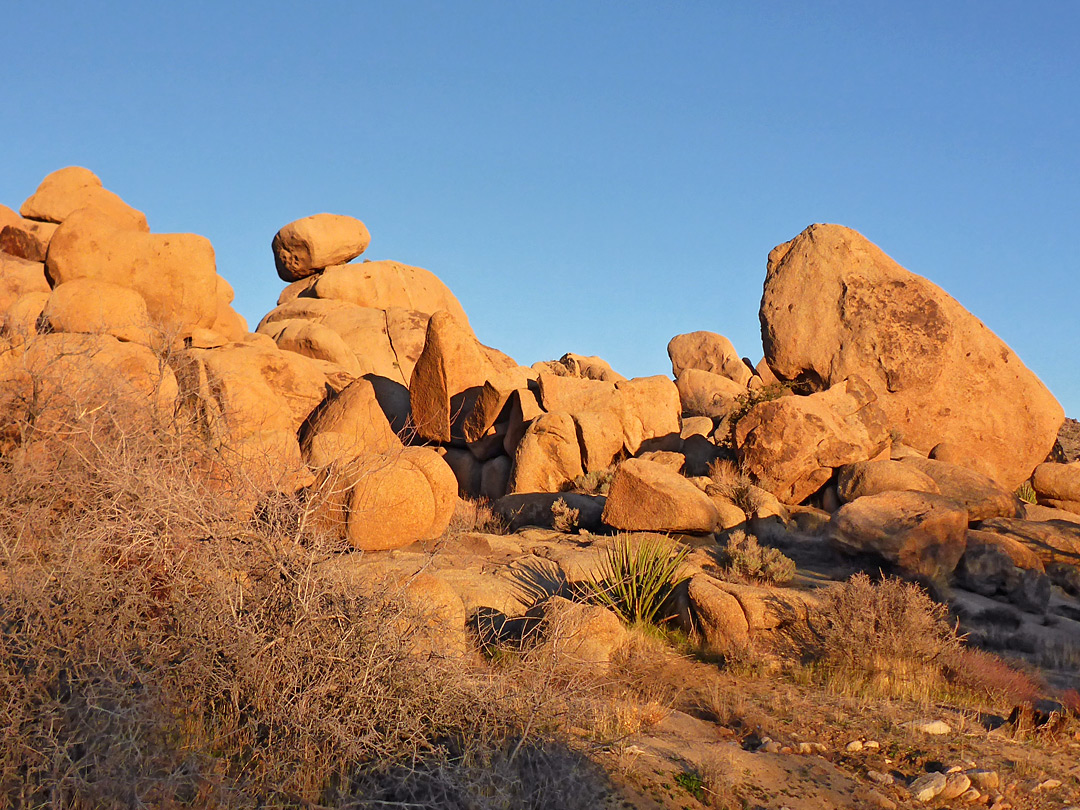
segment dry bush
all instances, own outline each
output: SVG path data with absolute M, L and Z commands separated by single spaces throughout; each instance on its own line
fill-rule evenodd
M 875 584 L 866 574 L 857 574 L 846 582 L 828 589 L 823 595 L 810 621 L 818 633 L 811 651 L 817 667 L 832 687 L 844 693 L 870 692 L 899 697 L 926 698 L 944 684 L 945 665 L 962 649 L 962 640 L 948 620 L 945 606 L 934 602 L 920 586 L 890 578 Z
M 0 471 L 0 805 L 68 809 L 156 806 L 245 807 L 348 807 L 392 803 L 447 807 L 593 806 L 598 782 L 590 764 L 556 737 L 564 709 L 553 686 L 543 690 L 520 671 L 505 675 L 465 660 L 419 655 L 410 630 L 417 618 L 393 592 L 375 600 L 317 573 L 331 549 L 309 516 L 317 502 L 282 494 L 251 509 L 243 469 L 227 469 L 227 457 L 181 425 L 145 419 L 140 400 L 115 397 L 88 407 L 73 397 L 51 402 L 47 429 L 23 403 L 8 401 L 0 416 L 7 443 Z
M 585 494 L 606 496 L 609 492 L 617 464 L 613 464 L 605 469 L 589 472 L 575 478 L 572 485 L 572 490 Z
M 468 533 L 479 533 L 495 535 L 506 535 L 508 530 L 508 522 L 495 512 L 488 501 L 483 499 L 459 498 L 456 504 L 453 516 L 444 536 L 445 537 Z
M 563 498 L 559 498 L 552 503 L 551 510 L 554 528 L 558 531 L 564 533 L 571 533 L 576 532 L 579 526 L 580 514 L 580 510 L 570 507 Z
M 737 578 L 772 584 L 783 584 L 791 581 L 796 573 L 796 564 L 778 549 L 761 546 L 755 535 L 748 533 L 741 529 L 733 529 L 728 533 L 725 545 L 720 551 L 720 562 L 724 566 L 726 574 Z
M 709 463 L 709 476 L 712 481 L 707 490 L 709 495 L 717 494 L 729 501 L 742 510 L 748 519 L 755 516 L 762 505 L 759 495 L 749 476 L 742 472 L 735 461 L 728 459 L 717 459 Z
M 961 689 L 1004 707 L 1012 707 L 1018 703 L 1034 701 L 1045 694 L 1045 686 L 1040 680 L 1010 664 L 991 652 L 970 647 L 962 647 L 951 652 L 944 660 L 945 671 L 950 682 Z

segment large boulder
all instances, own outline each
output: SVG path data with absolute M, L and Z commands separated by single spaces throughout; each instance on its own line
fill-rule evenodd
M 385 454 L 365 454 L 345 463 L 327 468 L 315 492 L 323 498 L 315 500 L 320 506 L 316 520 L 335 531 L 355 548 L 365 551 L 388 550 L 439 537 L 445 532 L 452 517 L 457 499 L 458 484 L 452 471 L 435 451 L 428 448 L 412 447 Z
M 138 291 L 145 302 L 149 314 L 159 328 L 178 337 L 188 337 L 195 328 L 211 328 L 218 315 L 217 278 L 214 251 L 208 239 L 192 234 L 151 234 L 129 227 L 121 227 L 92 207 L 77 211 L 65 220 L 53 237 L 45 263 L 47 276 L 53 288 L 76 279 L 89 278 Z
M 511 358 L 479 343 L 468 328 L 448 312 L 440 311 L 432 315 L 427 327 L 424 348 L 416 362 L 409 385 L 414 423 L 419 436 L 432 441 L 449 442 L 454 435 L 464 438 L 464 426 L 486 382 L 498 389 L 513 389 L 526 386 L 527 379 Z
M 312 467 L 319 468 L 338 461 L 347 461 L 364 454 L 388 454 L 401 449 L 403 445 L 382 408 L 372 382 L 366 379 L 358 379 L 328 398 L 307 418 L 300 431 L 300 442 L 305 458 Z
M 711 532 L 717 527 L 721 517 L 708 495 L 677 472 L 661 464 L 643 459 L 628 459 L 618 466 L 612 481 L 603 513 L 603 523 L 618 529 L 630 531 Z
M 680 373 L 676 381 L 676 386 L 679 393 L 683 416 L 707 416 L 715 419 L 726 417 L 740 406 L 741 401 L 746 401 L 748 394 L 746 387 L 724 376 L 707 371 L 694 368 L 687 368 Z
M 828 530 L 830 539 L 844 551 L 875 554 L 913 574 L 941 581 L 952 573 L 965 550 L 968 525 L 968 512 L 962 505 L 938 495 L 908 491 L 894 491 L 861 497 L 843 506 L 832 515 Z
M 1061 520 L 1036 521 L 1008 518 L 993 518 L 979 522 L 977 527 L 980 532 L 996 534 L 1025 547 L 1037 555 L 1044 565 L 1063 564 L 1080 568 L 1080 525 Z
M 745 389 L 753 375 L 753 371 L 742 359 L 728 338 L 705 330 L 674 336 L 666 347 L 672 364 L 673 376 L 679 378 L 686 369 L 696 369 L 717 374 L 733 381 Z
M 861 376 L 878 396 L 878 404 L 907 443 L 925 452 L 944 441 L 952 444 L 1008 489 L 1015 489 L 1049 453 L 1065 416 L 1060 404 L 1010 348 L 938 286 L 907 271 L 857 232 L 840 226 L 818 224 L 771 251 L 759 315 L 767 364 L 783 380 L 798 380 L 821 391 L 853 375 Z
M 353 217 L 323 213 L 306 217 L 288 224 L 279 230 L 271 242 L 278 274 L 285 281 L 292 282 L 305 278 L 325 268 L 345 263 L 359 256 L 367 248 L 371 237 L 363 222 Z
M 1048 462 L 1037 466 L 1032 477 L 1032 482 L 1039 504 L 1074 512 L 1080 512 L 1080 461 L 1065 464 Z
M 442 310 L 453 316 L 463 328 L 469 329 L 469 321 L 459 301 L 442 281 L 428 270 L 391 261 L 367 261 L 357 264 L 328 266 L 313 282 L 309 292 L 315 298 L 341 301 L 382 310 L 394 308 L 420 312 L 428 316 Z
M 28 293 L 48 293 L 50 289 L 44 273 L 44 265 L 0 252 L 0 313 L 6 312 L 17 299 Z
M 1005 489 L 993 479 L 971 469 L 932 459 L 910 456 L 899 462 L 913 468 L 933 479 L 941 495 L 963 504 L 969 511 L 969 520 L 974 521 L 995 517 L 1019 517 L 1021 510 L 1021 502 L 1013 492 Z
M 584 473 L 581 458 L 581 451 L 573 418 L 567 413 L 556 412 L 541 415 L 532 421 L 516 449 L 508 490 L 511 494 L 543 492 L 558 492 Z
M 799 503 L 822 487 L 832 476 L 834 468 L 876 457 L 889 443 L 888 427 L 883 413 L 876 405 L 874 392 L 857 376 L 811 396 L 793 396 L 757 403 L 735 425 L 735 438 L 740 464 L 756 483 L 786 503 Z
M 48 331 L 96 334 L 110 334 L 119 339 L 149 345 L 149 316 L 145 302 L 136 291 L 97 279 L 80 278 L 59 286 L 52 292 L 42 314 L 43 325 Z
M 149 231 L 145 215 L 130 206 L 114 193 L 103 188 L 101 181 L 93 172 L 81 167 L 69 167 L 53 172 L 44 179 L 34 194 L 23 203 L 20 212 L 23 217 L 55 223 L 63 223 L 77 210 L 90 208 L 122 228 L 129 228 L 145 232 Z
M 859 462 L 843 466 L 839 472 L 837 483 L 837 492 L 841 501 L 849 502 L 863 496 L 877 494 L 890 491 L 919 491 L 934 494 L 940 494 L 940 490 L 932 477 L 910 465 L 887 459 Z
M 578 511 L 577 527 L 590 531 L 599 531 L 602 527 L 602 515 L 606 501 L 604 497 L 571 492 L 553 493 L 536 492 L 511 494 L 498 498 L 492 505 L 493 510 L 506 524 L 508 531 L 514 532 L 526 527 L 554 528 L 554 514 L 551 507 L 561 499 L 569 508 Z

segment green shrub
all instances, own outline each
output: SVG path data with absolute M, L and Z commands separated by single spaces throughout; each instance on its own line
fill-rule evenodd
M 778 549 L 761 546 L 755 536 L 740 529 L 732 529 L 728 535 L 726 544 L 721 552 L 721 561 L 732 575 L 742 578 L 776 584 L 791 582 L 796 572 L 796 564 Z
M 680 568 L 688 553 L 686 548 L 673 549 L 670 539 L 658 535 L 642 537 L 635 542 L 628 535 L 620 535 L 609 549 L 597 575 L 588 585 L 586 591 L 590 600 L 614 611 L 628 624 L 656 624 L 666 617 L 659 617 L 660 611 L 675 585 Z
M 1015 493 L 1023 502 L 1030 504 L 1036 504 L 1037 500 L 1035 491 L 1031 480 L 1023 482 L 1016 490 Z

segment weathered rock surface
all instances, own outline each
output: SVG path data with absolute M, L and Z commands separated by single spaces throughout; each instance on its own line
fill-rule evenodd
M 319 468 L 337 461 L 347 461 L 364 454 L 388 454 L 401 449 L 403 445 L 382 408 L 373 385 L 368 379 L 358 379 L 324 401 L 305 421 L 300 433 L 302 450 L 305 458 L 312 467 Z
M 45 276 L 43 264 L 29 261 L 0 252 L 0 312 L 6 312 L 17 299 L 28 293 L 48 293 L 50 288 Z
M 131 207 L 115 194 L 103 188 L 101 181 L 93 172 L 81 167 L 70 167 L 53 172 L 44 179 L 34 194 L 23 203 L 20 210 L 21 215 L 26 218 L 56 223 L 63 223 L 77 210 L 89 208 L 123 228 L 130 228 L 145 232 L 149 231 L 145 215 Z
M 863 381 L 855 377 L 824 392 L 804 397 L 784 397 L 755 405 L 737 422 L 735 435 L 740 463 L 754 481 L 786 503 L 798 503 L 814 493 L 831 478 L 834 468 L 874 458 L 888 445 L 889 435 L 884 415 L 875 403 L 875 395 Z
M 581 461 L 581 451 L 573 418 L 567 413 L 555 412 L 541 415 L 530 424 L 516 449 L 509 485 L 509 493 L 558 492 L 584 473 Z
M 1039 503 L 1072 512 L 1080 512 L 1080 462 L 1064 463 L 1052 463 L 1048 462 L 1037 466 L 1032 477 L 1032 484 Z
M 611 484 L 603 514 L 604 523 L 617 529 L 636 531 L 708 532 L 715 530 L 720 517 L 716 507 L 705 493 L 675 471 L 663 465 L 641 459 L 629 459 L 618 466 Z
M 723 418 L 740 406 L 740 399 L 745 399 L 748 393 L 746 387 L 724 376 L 695 368 L 689 368 L 682 371 L 676 381 L 676 386 L 679 394 L 683 415 Z
M 1013 492 L 1006 489 L 989 477 L 973 470 L 941 461 L 911 456 L 900 462 L 921 472 L 934 480 L 941 495 L 964 504 L 969 513 L 969 520 L 976 521 L 993 517 L 1018 517 L 1021 510 L 1020 501 Z
M 150 320 L 146 305 L 141 296 L 134 290 L 91 278 L 80 278 L 59 286 L 52 292 L 42 312 L 46 331 L 97 334 L 109 334 L 121 340 L 149 345 L 151 341 L 149 332 Z
M 178 337 L 187 337 L 195 327 L 212 328 L 218 316 L 217 275 L 213 248 L 206 238 L 190 234 L 151 234 L 128 227 L 121 227 L 96 209 L 84 208 L 75 212 L 63 222 L 53 237 L 45 264 L 46 274 L 53 288 L 76 279 L 86 278 L 118 285 L 138 292 L 145 302 L 149 314 L 159 328 Z
M 846 465 L 840 469 L 837 484 L 837 489 L 840 501 L 849 502 L 863 496 L 877 494 L 890 491 L 919 491 L 939 495 L 939 489 L 933 478 L 913 466 L 904 464 L 898 461 L 885 459 L 873 461 L 867 461 Z
M 968 458 L 981 460 L 982 470 L 1010 490 L 1025 480 L 1051 449 L 1065 415 L 1060 405 L 1040 381 L 1001 340 L 936 285 L 905 270 L 859 233 L 836 225 L 813 225 L 794 239 L 775 248 L 770 255 L 760 314 L 767 365 L 782 379 L 802 381 L 821 390 L 857 374 L 874 390 L 891 426 L 901 431 L 906 442 L 925 451 L 944 441 L 962 449 Z
M 831 518 L 829 530 L 830 539 L 843 550 L 874 553 L 914 574 L 937 580 L 944 579 L 952 573 L 965 550 L 968 525 L 968 512 L 962 505 L 941 496 L 922 492 L 896 491 L 861 497 L 841 507 Z
M 1063 521 L 1031 521 L 1007 518 L 993 518 L 979 522 L 977 527 L 980 531 L 996 534 L 1021 544 L 1036 554 L 1045 565 L 1057 563 L 1080 566 L 1080 525 Z
M 306 217 L 288 224 L 279 230 L 272 240 L 272 248 L 278 273 L 283 280 L 293 282 L 307 277 L 327 267 L 346 263 L 362 254 L 370 242 L 370 235 L 364 223 L 352 217 L 325 213 Z
M 328 266 L 310 285 L 310 294 L 317 299 L 342 301 L 362 307 L 386 310 L 399 309 L 420 312 L 429 317 L 439 310 L 449 312 L 465 330 L 470 328 L 468 319 L 460 303 L 447 286 L 436 276 L 428 270 L 391 261 L 367 261 L 357 264 Z
M 680 378 L 686 369 L 696 369 L 713 373 L 731 380 L 745 390 L 754 372 L 743 361 L 730 340 L 720 334 L 704 331 L 698 331 L 674 336 L 668 344 L 667 351 L 672 363 L 673 377 Z

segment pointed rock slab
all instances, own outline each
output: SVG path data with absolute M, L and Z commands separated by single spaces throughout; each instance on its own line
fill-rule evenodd
M 496 387 L 486 380 L 477 396 L 471 412 L 467 415 L 463 423 L 463 433 L 465 441 L 470 442 L 478 441 L 492 432 L 495 424 L 506 408 L 513 391 Z
M 557 412 L 543 414 L 532 422 L 517 447 L 507 492 L 512 494 L 541 492 L 546 493 L 558 492 L 584 473 L 574 419 L 569 414 Z
M 480 344 L 468 328 L 446 311 L 440 311 L 433 314 L 427 326 L 424 348 L 414 367 L 410 384 L 413 419 L 418 435 L 431 441 L 448 442 L 453 438 L 452 426 L 459 434 L 484 383 L 490 382 L 495 387 L 512 389 L 524 386 L 526 381 L 511 359 Z
M 695 627 L 704 637 L 707 644 L 715 650 L 723 652 L 746 647 L 750 645 L 749 626 L 747 618 L 739 601 L 735 596 L 721 589 L 713 579 L 703 574 L 696 574 L 688 581 L 689 597 L 695 622 Z
M 120 227 L 129 228 L 148 233 L 149 229 L 145 215 L 130 206 L 114 193 L 103 188 L 101 181 L 93 172 L 81 167 L 70 167 L 50 173 L 42 182 L 35 193 L 23 203 L 20 212 L 26 218 L 56 223 L 64 223 L 75 211 L 85 208 L 91 208 Z
M 925 452 L 946 441 L 1009 490 L 1015 489 L 1048 454 L 1064 419 L 1063 408 L 1041 382 L 1001 340 L 939 287 L 901 267 L 860 233 L 837 225 L 815 225 L 771 252 L 759 315 L 767 363 L 781 379 L 803 381 L 822 390 L 854 374 L 863 378 L 875 393 L 890 425 L 903 433 L 905 442 Z
M 1017 496 L 987 476 L 968 468 L 932 459 L 910 456 L 899 463 L 912 467 L 933 479 L 941 495 L 963 504 L 968 510 L 970 522 L 996 517 L 1019 517 L 1021 513 L 1021 502 Z
M 799 503 L 818 490 L 831 478 L 834 468 L 871 459 L 879 455 L 889 444 L 888 426 L 883 413 L 875 404 L 875 395 L 861 379 L 854 377 L 823 392 L 808 396 L 789 396 L 755 405 L 736 423 L 735 436 L 739 459 L 745 470 L 758 484 L 785 503 Z
M 657 463 L 639 459 L 628 459 L 618 466 L 612 481 L 603 515 L 604 523 L 614 528 L 627 531 L 647 531 L 704 533 L 713 531 L 719 522 L 720 517 L 716 507 L 708 496 L 688 480 L 669 468 Z
M 119 227 L 116 222 L 93 208 L 85 208 L 72 213 L 57 230 L 53 237 L 45 264 L 46 273 L 53 288 L 79 278 L 94 279 L 134 290 L 144 299 L 149 315 L 161 329 L 180 338 L 189 336 L 194 328 L 211 328 L 218 314 L 218 285 L 214 252 L 208 239 L 192 234 L 151 234 L 128 227 Z
M 754 372 L 742 359 L 728 338 L 705 330 L 674 336 L 668 344 L 667 351 L 672 363 L 673 377 L 680 378 L 686 369 L 695 369 L 715 374 L 731 380 L 745 390 Z
M 873 553 L 913 574 L 938 581 L 944 580 L 953 572 L 965 550 L 969 516 L 963 505 L 938 495 L 907 491 L 893 491 L 861 497 L 843 506 L 832 515 L 827 531 L 832 542 L 843 550 L 856 553 Z
M 359 256 L 367 247 L 370 242 L 370 235 L 364 223 L 358 219 L 348 216 L 323 213 L 299 219 L 281 228 L 272 240 L 272 248 L 279 277 L 284 281 L 292 282 L 308 277 L 322 269 L 347 262 Z

